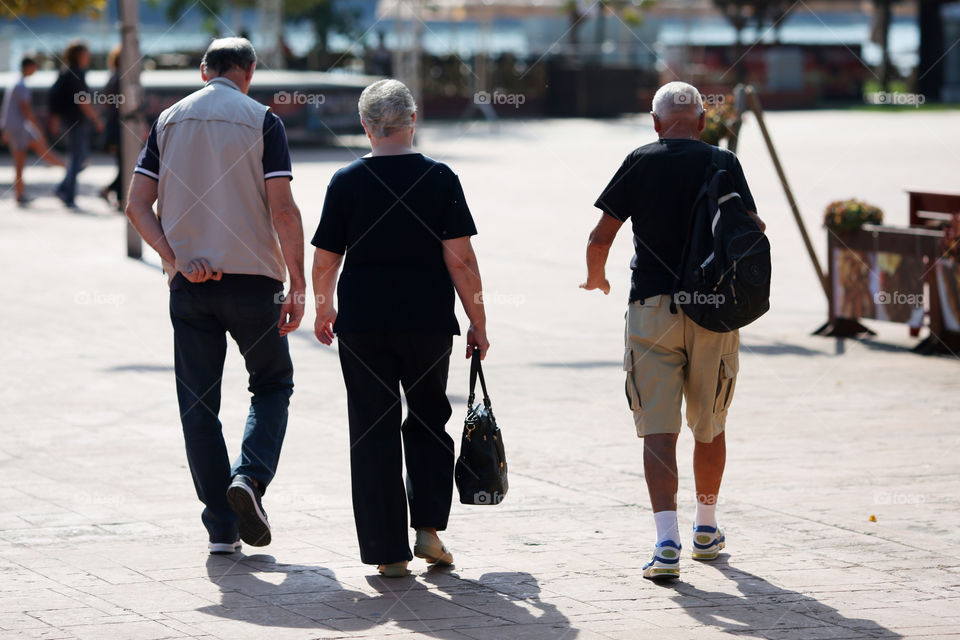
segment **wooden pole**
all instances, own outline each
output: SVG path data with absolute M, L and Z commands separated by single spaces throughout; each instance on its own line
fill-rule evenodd
M 747 108 L 745 102 L 745 88 L 743 84 L 737 84 L 734 90 L 734 108 L 737 116 L 731 126 L 731 136 L 728 140 L 727 147 L 731 152 L 736 153 L 741 128 L 743 120 L 743 115 Z
M 889 91 L 891 65 L 889 43 L 889 35 L 891 20 L 891 0 L 877 0 L 874 4 L 874 32 L 872 36 L 873 42 L 879 45 L 882 51 L 882 57 L 880 69 L 880 91 L 885 93 Z
M 788 201 L 792 212 L 799 229 L 807 251 L 828 301 L 830 300 L 829 284 L 815 253 L 797 204 L 792 192 L 764 121 L 763 110 L 758 97 L 754 88 L 749 85 L 744 89 L 750 109 L 754 112 L 760 129 Z
M 140 82 L 141 59 L 138 35 L 138 5 L 136 0 L 118 0 L 122 49 L 119 62 L 120 91 L 123 99 L 118 103 L 120 122 L 121 142 L 120 146 L 121 160 L 121 191 L 120 196 L 121 206 L 125 207 L 136 161 L 143 143 L 143 119 L 141 111 L 142 88 Z M 126 231 L 126 248 L 128 257 L 136 259 L 142 258 L 142 240 L 133 225 L 128 221 Z

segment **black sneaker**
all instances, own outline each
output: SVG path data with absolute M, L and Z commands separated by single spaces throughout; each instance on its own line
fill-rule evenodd
M 271 532 L 269 523 L 261 501 L 260 492 L 251 479 L 243 475 L 236 475 L 227 490 L 227 499 L 231 507 L 238 517 L 238 526 L 241 540 L 252 546 L 265 546 L 271 544 Z

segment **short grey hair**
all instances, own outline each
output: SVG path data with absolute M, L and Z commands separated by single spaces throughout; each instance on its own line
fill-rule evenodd
M 220 76 L 236 68 L 247 72 L 256 61 L 256 53 L 250 41 L 245 38 L 235 37 L 227 37 L 213 40 L 207 49 L 203 57 L 202 66 L 208 74 Z
M 695 113 L 698 117 L 704 110 L 702 97 L 698 89 L 692 85 L 684 82 L 675 81 L 663 85 L 656 93 L 652 102 L 652 113 L 661 118 L 669 118 L 684 113 Z
M 391 135 L 399 130 L 413 126 L 413 117 L 417 110 L 417 106 L 409 89 L 401 82 L 395 79 L 384 79 L 376 82 L 368 86 L 360 95 L 358 106 L 360 116 L 373 137 L 381 138 Z

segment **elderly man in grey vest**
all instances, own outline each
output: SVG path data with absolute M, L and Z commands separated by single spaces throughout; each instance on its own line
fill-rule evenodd
M 208 532 L 210 553 L 232 553 L 240 550 L 240 540 L 257 547 L 269 544 L 272 534 L 261 499 L 275 472 L 287 424 L 288 406 L 293 387 L 293 371 L 286 335 L 298 327 L 304 312 L 303 234 L 300 213 L 290 192 L 291 164 L 285 131 L 280 119 L 265 106 L 247 96 L 257 58 L 251 43 L 242 37 L 215 40 L 206 51 L 201 68 L 204 87 L 165 110 L 154 125 L 136 166 L 126 213 L 144 240 L 159 253 L 169 280 L 171 317 L 174 330 L 176 387 L 188 461 L 198 497 L 204 505 L 202 520 Z M 252 397 L 239 456 L 231 466 L 218 417 L 227 332 L 235 339 L 246 365 Z M 291 288 L 285 297 L 283 291 L 288 269 Z

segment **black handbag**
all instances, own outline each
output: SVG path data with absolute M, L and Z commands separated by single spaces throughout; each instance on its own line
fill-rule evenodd
M 471 363 L 468 408 L 461 443 L 460 454 L 455 467 L 455 479 L 461 503 L 475 505 L 496 505 L 503 501 L 508 489 L 507 466 L 501 432 L 496 423 L 482 370 L 479 349 L 474 349 Z M 479 377 L 483 394 L 483 401 L 474 405 L 476 379 Z

